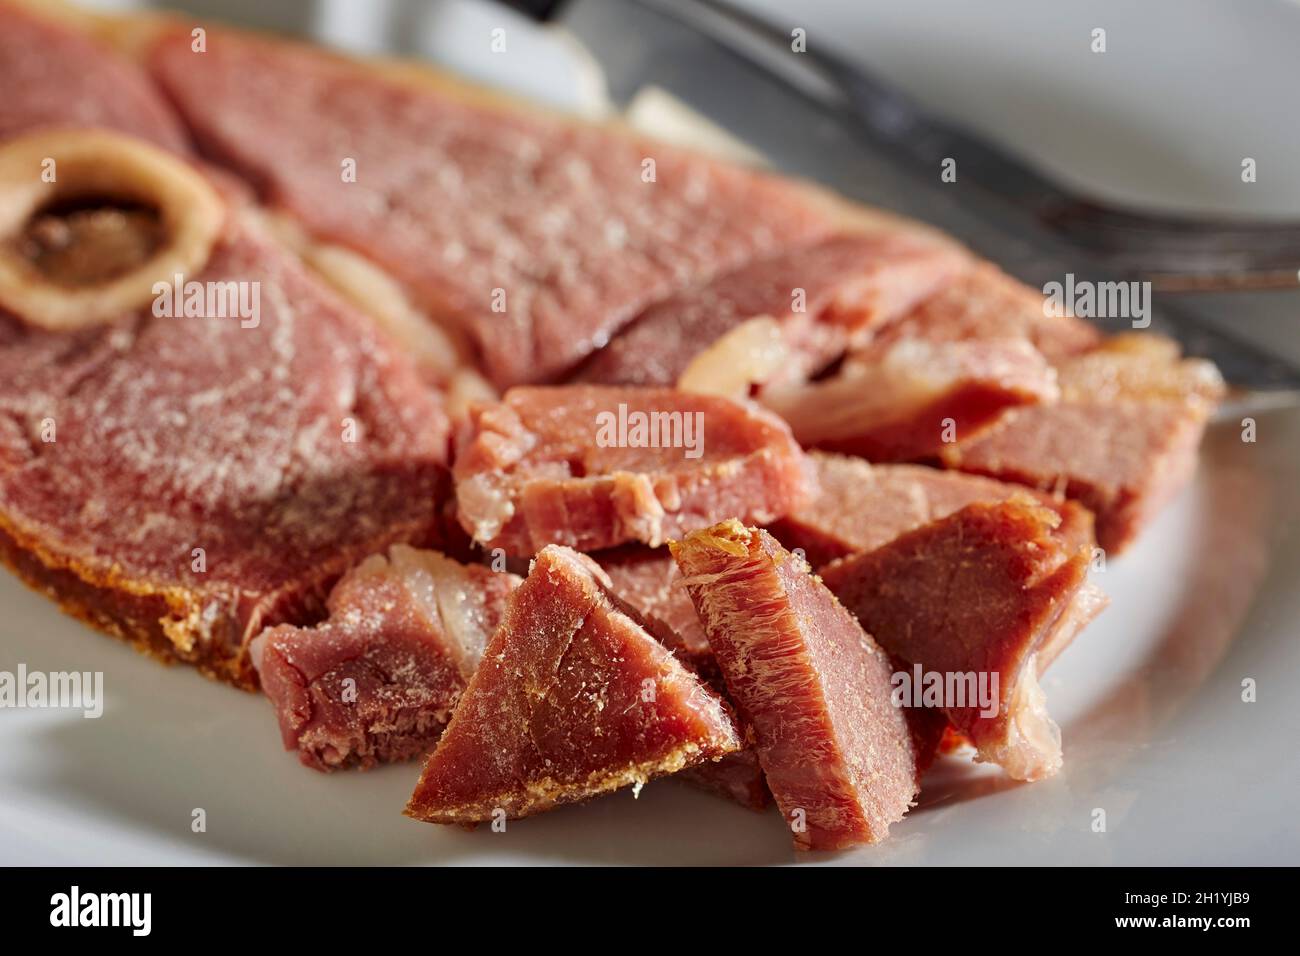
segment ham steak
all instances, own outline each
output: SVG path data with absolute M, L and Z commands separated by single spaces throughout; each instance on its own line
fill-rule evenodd
M 699 353 L 746 321 L 766 317 L 777 319 L 787 360 L 780 364 L 782 377 L 800 379 L 820 371 L 875 326 L 892 321 L 937 290 L 953 276 L 967 257 L 958 248 L 904 234 L 890 232 L 862 235 L 841 235 L 748 264 L 650 307 L 589 362 L 577 380 L 603 384 L 676 386 Z
M 485 548 L 503 548 L 508 554 L 531 555 L 551 542 L 589 551 L 636 541 L 656 547 L 669 538 L 735 514 L 760 523 L 772 520 L 802 503 L 811 491 L 801 452 L 781 420 L 748 403 L 669 390 L 578 385 L 512 388 L 499 403 L 474 407 L 466 435 L 459 439 L 454 471 L 459 518 L 464 528 Z
M 464 824 L 527 816 L 634 784 L 734 752 L 742 745 L 725 705 L 609 597 L 610 581 L 594 562 L 566 548 L 550 545 L 535 557 L 528 578 L 510 596 L 503 619 L 435 752 L 431 755 L 405 812 L 428 822 Z
M 821 570 L 823 581 L 892 656 L 947 681 L 961 679 L 960 694 L 939 700 L 951 724 L 976 746 L 980 759 L 996 763 L 1015 779 L 1034 780 L 1054 774 L 1061 765 L 1060 733 L 1047 711 L 1037 676 L 1105 605 L 1105 596 L 1086 580 L 1090 557 L 1058 513 L 1025 496 L 994 503 L 973 503 L 946 517 L 909 532 L 872 551 L 840 559 Z M 981 679 L 994 696 L 989 707 L 979 706 L 973 694 Z
M 884 839 L 890 824 L 902 819 L 918 789 L 918 754 L 906 714 L 891 703 L 890 660 L 802 561 L 784 550 L 770 535 L 732 520 L 693 533 L 671 547 L 720 665 L 729 693 L 755 734 L 757 754 L 770 789 L 792 829 L 797 849 L 836 849 Z
M 245 651 L 248 642 L 270 624 L 311 620 L 332 583 L 357 560 L 398 541 L 428 541 L 435 535 L 439 501 L 445 497 L 449 425 L 441 400 L 360 316 L 329 294 L 246 217 L 237 215 L 196 281 L 258 283 L 261 315 L 255 328 L 236 318 L 125 316 L 115 325 L 64 333 L 38 331 L 0 313 L 0 555 L 24 578 L 80 617 L 159 656 L 191 662 L 210 675 L 249 687 L 256 680 Z
M 290 214 L 319 239 L 351 247 L 394 275 L 427 313 L 463 333 L 477 350 L 484 369 L 499 387 L 552 380 L 571 369 L 652 303 L 718 273 L 828 235 L 830 220 L 797 185 L 603 127 L 586 125 L 537 110 L 507 109 L 456 91 L 453 84 L 398 82 L 380 71 L 314 50 L 210 29 L 205 53 L 194 53 L 188 30 L 161 37 L 151 59 L 153 73 L 206 152 L 258 184 L 267 203 Z M 300 117 L 287 136 L 284 117 Z
M 484 647 L 500 621 L 507 597 L 520 579 L 482 566 L 461 564 L 439 553 L 395 544 L 387 555 L 373 555 L 348 572 L 334 587 L 328 601 L 329 619 L 312 629 L 283 625 L 266 630 L 253 641 L 250 650 L 263 690 L 274 705 L 286 749 L 296 749 L 302 762 L 313 769 L 370 768 L 378 763 L 408 759 L 430 750 L 443 730 L 462 691 L 480 663 Z

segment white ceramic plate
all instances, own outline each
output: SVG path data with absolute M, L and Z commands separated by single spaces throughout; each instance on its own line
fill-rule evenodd
M 919 806 L 882 846 L 839 855 L 800 855 L 804 862 L 872 864 L 1029 863 L 1159 864 L 1300 862 L 1300 832 L 1292 805 L 1300 780 L 1295 741 L 1300 722 L 1293 695 L 1300 689 L 1300 503 L 1300 407 L 1249 411 L 1257 420 L 1258 442 L 1242 443 L 1236 409 L 1211 429 L 1196 480 L 1135 547 L 1097 577 L 1113 604 L 1054 666 L 1044 680 L 1050 708 L 1063 728 L 1065 768 L 1058 778 L 1021 786 L 958 756 L 944 759 L 928 776 Z M 104 672 L 106 700 L 102 718 L 84 720 L 78 712 L 0 709 L 0 864 L 409 863 L 785 863 L 796 859 L 778 813 L 754 814 L 670 780 L 651 783 L 635 799 L 630 791 L 510 825 L 505 833 L 438 828 L 399 815 L 419 770 L 414 764 L 328 777 L 305 769 L 281 749 L 272 711 L 265 699 L 211 683 L 182 668 L 165 669 L 58 613 L 52 605 L 0 571 L 0 670 Z M 1251 43 L 1245 19 L 1237 36 L 1214 36 L 1214 43 Z M 206 832 L 194 833 L 190 823 L 200 807 L 206 816 Z M 1241 699 L 1246 679 L 1256 681 L 1257 701 Z M 896 32 L 905 16 L 902 4 L 887 19 Z M 1105 811 L 1106 832 L 1094 831 L 1098 810 Z M 916 13 L 913 28 L 926 28 L 926 16 Z

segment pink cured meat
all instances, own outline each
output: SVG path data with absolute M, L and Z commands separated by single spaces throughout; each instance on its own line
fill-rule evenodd
M 725 704 L 645 631 L 610 597 L 610 581 L 594 562 L 566 548 L 550 546 L 536 556 L 526 580 L 511 595 L 504 616 L 434 753 L 430 757 L 405 812 L 428 822 L 465 824 L 493 820 L 496 816 L 523 817 L 605 793 L 735 752 L 742 745 Z
M 423 308 L 464 332 L 479 351 L 484 368 L 499 387 L 553 380 L 575 366 L 651 303 L 753 258 L 804 244 L 830 232 L 828 218 L 794 184 L 626 134 L 533 111 L 496 109 L 432 86 L 393 81 L 366 67 L 309 49 L 211 30 L 204 54 L 192 53 L 188 31 L 162 38 L 151 57 L 155 77 L 179 109 L 207 154 L 235 168 L 260 186 L 268 203 L 288 211 L 318 237 L 352 247 L 397 277 Z M 346 158 L 356 160 L 356 181 L 344 182 L 339 169 Z M 283 135 L 284 116 L 299 117 L 290 137 Z
M 36 16 L 5 2 L 0 9 L 0 142 L 39 126 L 103 127 L 136 136 L 179 154 L 190 151 L 186 131 L 145 72 L 82 35 L 44 17 Z
M 552 542 L 587 551 L 638 541 L 656 547 L 671 537 L 735 514 L 756 522 L 768 522 L 805 502 L 812 489 L 801 452 L 780 420 L 755 406 L 727 399 L 668 390 L 577 385 L 511 388 L 501 402 L 472 409 L 467 433 L 459 441 L 454 469 L 460 522 L 484 548 L 502 548 L 509 554 L 530 555 Z M 633 416 L 675 416 L 683 426 L 678 438 L 697 447 L 629 447 L 651 441 L 656 430 L 663 446 L 672 443 L 667 419 L 637 438 Z
M 443 730 L 464 687 L 479 665 L 483 649 L 499 622 L 510 591 L 520 582 L 516 576 L 479 566 L 461 564 L 438 553 L 395 544 L 388 556 L 375 554 L 347 573 L 335 586 L 328 601 L 329 619 L 312 629 L 282 625 L 262 632 L 249 649 L 265 693 L 274 705 L 286 749 L 296 749 L 303 764 L 322 771 L 409 759 L 429 750 Z
M 874 550 L 904 533 L 947 516 L 972 503 L 1002 501 L 1015 496 L 1031 495 L 1048 507 L 1070 514 L 1071 527 L 1076 529 L 1081 544 L 1092 543 L 1092 517 L 1080 507 L 1014 484 L 967 474 L 908 464 L 872 464 L 858 458 L 815 452 L 808 456 L 817 476 L 818 494 L 808 505 L 776 522 L 770 530 L 787 548 L 800 548 L 814 568 L 854 553 Z
M 917 791 L 920 760 L 907 715 L 891 703 L 891 666 L 888 658 L 802 561 L 785 550 L 769 535 L 733 520 L 693 533 L 671 546 L 721 667 L 731 697 L 754 732 L 758 757 L 773 795 L 792 828 L 797 849 L 838 849 L 885 838 L 890 824 L 902 819 Z
M 32 329 L 0 313 L 0 557 L 70 611 L 152 653 L 197 664 L 205 672 L 247 687 L 256 681 L 245 652 L 248 641 L 270 624 L 311 620 L 332 583 L 354 562 L 397 541 L 428 542 L 436 532 L 440 499 L 445 497 L 450 425 L 441 400 L 363 319 L 318 285 L 295 261 L 241 220 L 234 220 L 196 280 L 260 283 L 260 315 L 256 327 L 241 327 L 241 319 L 125 317 L 116 325 L 61 334 Z M 41 440 L 52 423 L 57 441 Z
M 1027 496 L 994 503 L 974 503 L 949 516 L 909 532 L 872 551 L 840 559 L 820 571 L 824 582 L 891 655 L 927 673 L 983 679 L 987 691 L 997 690 L 991 715 L 971 694 L 940 701 L 952 725 L 974 743 L 981 759 L 1000 764 L 1014 779 L 1035 780 L 1055 773 L 1061 765 L 1060 731 L 1049 716 L 1037 677 L 1106 603 L 1104 595 L 1086 580 L 1090 554 L 1068 530 L 1059 514 Z
M 767 316 L 780 320 L 800 367 L 787 372 L 805 377 L 816 372 L 840 356 L 850 343 L 877 325 L 890 322 L 927 297 L 955 275 L 967 256 L 954 247 L 897 232 L 865 235 L 843 235 L 754 262 L 650 307 L 585 366 L 577 380 L 594 383 L 673 386 L 699 352 L 747 319 Z M 793 311 L 795 289 L 803 291 L 800 311 Z
M 851 355 L 833 378 L 807 384 L 763 391 L 762 401 L 788 422 L 801 445 L 857 455 L 876 461 L 931 460 L 956 439 L 975 436 L 995 426 L 1009 409 L 1053 402 L 1059 396 L 1054 372 L 1032 345 L 1022 339 L 978 340 L 951 342 L 909 338 L 891 343 L 887 348 L 870 347 Z
M 1151 334 L 1116 336 L 1094 350 L 1070 358 L 1059 366 L 1062 400 L 1056 404 L 1012 410 L 993 430 L 943 449 L 942 460 L 946 466 L 1065 495 L 1080 502 L 1096 514 L 1098 543 L 1111 554 L 1123 551 L 1161 508 L 1186 485 L 1196 467 L 1196 452 L 1207 421 L 1224 392 L 1223 381 L 1211 363 L 1180 359 L 1176 345 Z

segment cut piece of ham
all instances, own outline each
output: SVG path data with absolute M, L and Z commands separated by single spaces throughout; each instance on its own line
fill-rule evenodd
M 755 522 L 769 522 L 803 503 L 812 491 L 801 451 L 782 421 L 757 406 L 728 399 L 669 390 L 575 385 L 511 388 L 501 402 L 472 408 L 467 433 L 459 439 L 454 471 L 460 523 L 480 545 L 529 556 L 551 542 L 590 551 L 635 541 L 656 547 L 670 538 L 734 514 Z
M 973 503 L 946 517 L 905 534 L 872 551 L 843 558 L 822 569 L 822 580 L 889 653 L 926 673 L 967 680 L 960 695 L 940 700 L 950 723 L 976 746 L 979 759 L 999 764 L 1013 779 L 1035 780 L 1054 774 L 1061 765 L 1060 731 L 1047 712 L 1037 676 L 1106 604 L 1105 596 L 1086 580 L 1090 555 L 1064 527 L 1061 515 L 1027 496 L 994 503 Z M 980 706 L 974 692 L 981 678 L 996 693 L 994 714 Z
M 833 377 L 808 384 L 765 389 L 760 400 L 787 421 L 801 445 L 853 454 L 877 461 L 930 460 L 956 440 L 977 435 L 994 426 L 1009 408 L 1056 401 L 1058 394 L 1054 371 L 1032 345 L 1021 339 L 997 339 L 948 342 L 906 337 L 882 347 L 874 346 L 851 355 Z
M 155 317 L 148 308 L 108 326 L 69 333 L 43 333 L 0 313 L 0 317 L 0 558 L 74 614 L 159 656 L 194 663 L 204 672 L 241 685 L 256 686 L 245 645 L 269 624 L 309 622 L 319 616 L 331 584 L 354 563 L 396 542 L 428 543 L 437 535 L 439 509 L 448 492 L 447 463 L 450 426 L 439 393 L 430 389 L 364 318 L 327 291 L 245 217 L 235 214 L 195 282 L 253 283 L 261 292 L 256 326 L 234 318 Z
M 405 812 L 429 823 L 471 823 L 527 816 L 628 786 L 740 750 L 741 742 L 725 704 L 611 599 L 609 579 L 594 562 L 568 549 L 551 545 L 537 554 L 527 579 L 512 593 L 503 618 L 434 753 L 430 757 Z
M 817 476 L 818 493 L 810 503 L 773 524 L 770 529 L 786 547 L 800 549 L 815 569 L 839 558 L 878 548 L 902 534 L 949 515 L 974 502 L 999 502 L 1015 496 L 1031 495 L 1045 505 L 1062 512 L 1072 532 L 1078 533 L 1080 545 L 1092 543 L 1092 516 L 1080 506 L 1019 485 L 968 474 L 909 464 L 873 464 L 858 458 L 814 451 L 807 457 Z
M 764 318 L 774 319 L 785 361 L 748 385 L 774 379 L 796 382 L 823 369 L 872 328 L 904 314 L 955 276 L 969 257 L 957 247 L 898 231 L 861 235 L 842 235 L 754 262 L 654 304 L 591 359 L 576 380 L 603 384 L 677 386 L 701 353 L 746 322 Z M 734 339 L 727 366 L 756 367 L 737 351 L 755 348 L 752 342 Z
M 500 620 L 509 593 L 520 581 L 515 575 L 459 563 L 439 553 L 396 544 L 386 555 L 373 555 L 346 574 L 330 592 L 327 620 L 312 629 L 283 625 L 268 629 L 253 641 L 250 651 L 264 691 L 276 709 L 285 749 L 297 750 L 303 764 L 318 770 L 372 767 L 379 763 L 404 760 L 427 752 L 440 736 L 462 691 L 478 666 L 485 646 Z
M 1080 502 L 1096 514 L 1098 543 L 1108 552 L 1120 553 L 1161 508 L 1186 485 L 1196 466 L 1196 451 L 1207 422 L 1225 389 L 1215 366 L 1202 360 L 1182 360 L 1174 343 L 1146 333 L 1114 337 L 1095 350 L 1070 358 L 1058 367 L 1062 398 L 1057 404 L 1013 410 L 989 433 L 944 448 L 941 458 L 946 466 L 1067 495 Z
M 478 353 L 484 370 L 498 387 L 554 380 L 571 369 L 655 301 L 751 260 L 807 244 L 833 232 L 832 216 L 803 186 L 638 137 L 625 130 L 587 124 L 531 107 L 507 107 L 498 99 L 406 71 L 386 70 L 303 47 L 211 28 L 204 53 L 195 53 L 188 27 L 158 38 L 149 61 L 154 75 L 207 153 L 255 182 L 269 205 L 291 214 L 317 239 L 354 248 L 396 277 L 421 309 L 466 336 Z M 284 117 L 296 117 L 287 136 Z
M 891 661 L 801 560 L 783 549 L 769 534 L 732 520 L 693 533 L 671 546 L 722 670 L 729 693 L 753 731 L 757 753 L 771 791 L 793 831 L 795 846 L 802 849 L 836 849 L 884 839 L 890 824 L 902 819 L 918 789 L 918 754 L 907 716 L 891 703 Z

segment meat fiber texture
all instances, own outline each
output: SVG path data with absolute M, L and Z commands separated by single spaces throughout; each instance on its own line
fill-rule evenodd
M 918 755 L 906 714 L 891 703 L 891 661 L 801 560 L 785 551 L 770 535 L 732 520 L 693 533 L 671 547 L 723 672 L 729 693 L 755 734 L 756 749 L 768 784 L 801 849 L 837 849 L 884 839 L 890 824 L 902 819 L 918 789 Z
M 551 545 L 537 554 L 527 579 L 510 595 L 505 614 L 434 753 L 430 757 L 405 812 L 415 818 L 438 823 L 472 823 L 527 816 L 647 780 L 735 752 L 742 744 L 726 705 L 611 599 L 609 579 L 593 561 L 566 548 Z
M 181 123 L 145 73 L 87 37 L 40 16 L 35 16 L 7 2 L 0 5 L 0 142 L 37 127 L 101 127 L 132 135 L 182 155 L 189 151 L 188 138 Z
M 256 681 L 246 654 L 246 643 L 270 624 L 306 622 L 318 614 L 330 586 L 352 563 L 397 541 L 428 541 L 436 532 L 439 497 L 445 498 L 450 425 L 440 399 L 359 315 L 334 298 L 244 218 L 236 216 L 195 281 L 259 283 L 261 313 L 255 328 L 236 318 L 155 318 L 148 309 L 107 326 L 59 334 L 29 328 L 0 313 L 0 557 L 73 613 L 160 656 L 194 663 L 208 674 L 248 687 Z
M 1086 581 L 1090 555 L 1064 527 L 1061 515 L 1028 497 L 993 503 L 974 503 L 942 519 L 912 531 L 875 550 L 836 561 L 821 571 L 824 582 L 891 655 L 953 683 L 940 702 L 952 725 L 974 744 L 981 760 L 997 763 L 1014 779 L 1035 780 L 1054 774 L 1061 765 L 1060 731 L 1049 715 L 1037 676 L 1107 603 L 1100 591 Z M 996 712 L 990 715 L 975 697 L 980 679 L 990 691 L 996 674 Z
M 783 363 L 782 376 L 802 378 L 817 372 L 843 354 L 848 345 L 879 324 L 891 322 L 937 291 L 956 274 L 968 257 L 955 247 L 900 232 L 866 235 L 842 235 L 758 261 L 677 294 L 651 307 L 591 359 L 576 380 L 604 384 L 675 386 L 701 352 L 746 321 L 768 317 L 778 321 L 789 361 Z
M 476 565 L 463 565 L 437 552 L 394 545 L 388 555 L 373 555 L 347 573 L 330 593 L 328 620 L 313 629 L 284 625 L 269 629 L 254 640 L 250 651 L 264 691 L 274 705 L 286 749 L 297 750 L 303 764 L 322 771 L 351 767 L 370 768 L 381 762 L 402 761 L 429 751 L 441 734 L 462 691 L 479 664 L 486 643 L 500 622 L 508 595 L 519 582 L 517 576 Z
M 795 184 L 616 131 L 535 110 L 492 108 L 480 98 L 393 79 L 380 71 L 312 49 L 210 29 L 205 53 L 194 53 L 188 27 L 160 38 L 151 58 L 152 71 L 206 152 L 258 184 L 268 204 L 288 212 L 317 238 L 351 247 L 397 277 L 422 309 L 466 335 L 481 357 L 483 368 L 499 387 L 554 380 L 584 359 L 648 306 L 684 288 L 755 259 L 811 242 L 833 231 L 832 217 Z M 297 117 L 288 136 L 284 117 Z M 350 160 L 356 177 L 341 174 Z
M 1019 485 L 972 475 L 911 464 L 872 464 L 860 458 L 817 452 L 808 456 L 817 478 L 818 493 L 809 504 L 773 524 L 769 530 L 788 548 L 799 548 L 815 569 L 839 558 L 878 548 L 902 534 L 945 517 L 976 501 L 995 502 L 1028 495 L 1062 514 L 1080 546 L 1093 544 L 1092 515 L 1080 506 Z
M 585 551 L 638 542 L 653 546 L 733 514 L 758 523 L 769 522 L 805 502 L 813 491 L 800 449 L 781 420 L 749 403 L 670 390 L 576 385 L 512 388 L 499 403 L 474 407 L 466 433 L 458 439 L 454 470 L 460 522 L 478 544 L 527 556 L 554 542 Z
M 1195 469 L 1197 450 L 1207 421 L 1225 392 L 1222 380 L 1212 363 L 1181 358 L 1175 343 L 1145 332 L 1114 337 L 1092 351 L 1067 358 L 1058 368 L 1062 399 L 1053 405 L 1013 410 L 990 433 L 948 446 L 941 455 L 946 466 L 1068 495 L 1096 513 L 1098 543 L 1108 552 L 1118 553 L 1127 547 L 1158 511 L 1185 486 Z

